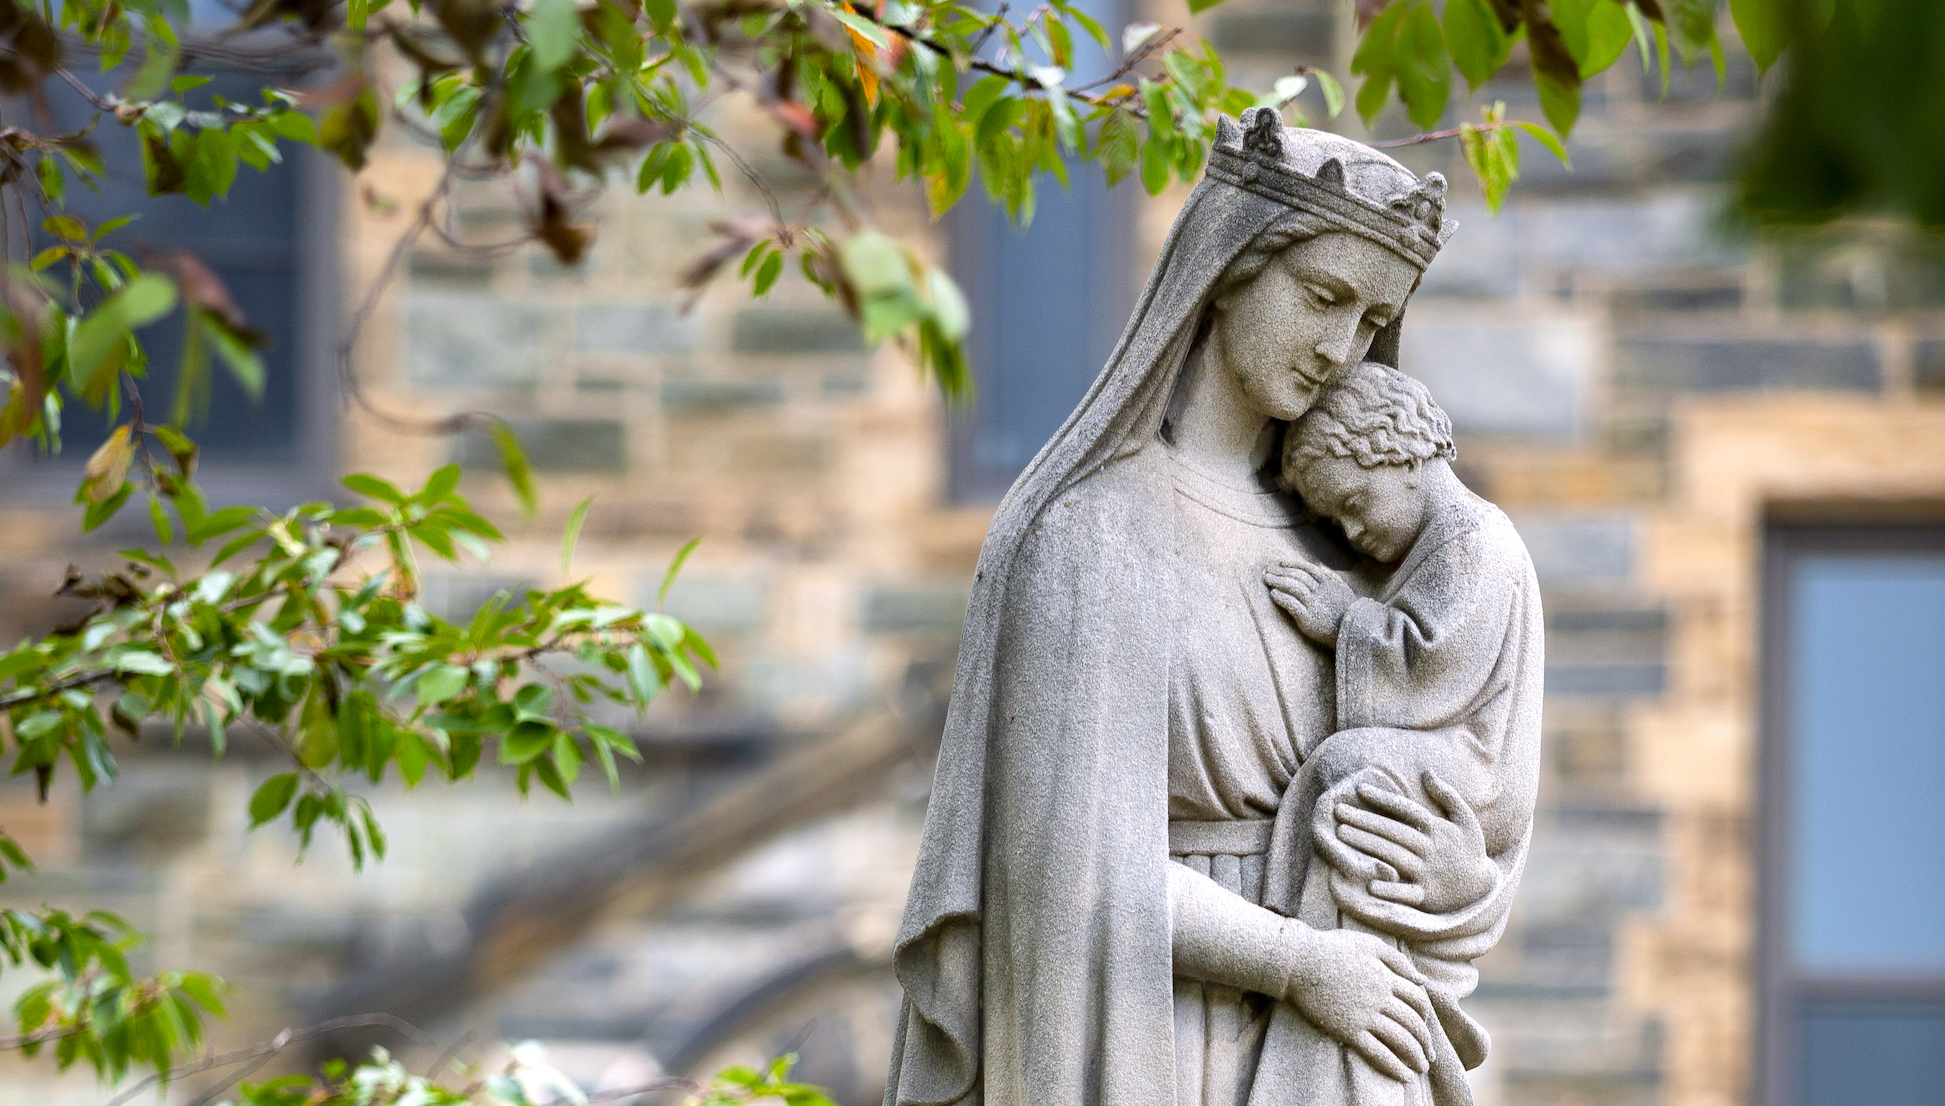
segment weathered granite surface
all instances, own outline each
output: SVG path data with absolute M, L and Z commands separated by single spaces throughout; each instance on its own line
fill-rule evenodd
M 1451 423 L 1423 386 L 1395 368 L 1405 304 L 1447 236 L 1443 177 L 1418 178 L 1378 151 L 1254 111 L 1223 126 L 1205 178 L 1185 205 L 1120 345 L 1092 389 L 1002 502 L 981 551 L 922 851 L 894 959 L 906 996 L 888 1084 L 887 1104 L 1229 1104 L 1470 1103 L 1464 1071 L 1484 1061 L 1487 1035 L 1459 1006 L 1478 980 L 1472 965 L 1503 933 L 1528 848 L 1538 779 L 1543 625 L 1535 571 L 1512 524 L 1453 475 Z

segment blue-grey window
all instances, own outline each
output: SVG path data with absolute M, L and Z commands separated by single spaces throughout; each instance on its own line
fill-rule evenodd
M 1139 276 L 1131 271 L 1137 182 L 1126 179 L 1110 191 L 1097 165 L 1075 165 L 1066 191 L 1049 174 L 1041 177 L 1036 214 L 1027 229 L 1010 225 L 1003 209 L 987 202 L 978 183 L 951 216 L 952 270 L 970 300 L 974 327 L 969 347 L 976 389 L 974 402 L 953 414 L 951 489 L 954 500 L 976 502 L 998 498 L 1069 414 L 1104 365 L 1129 317 Z M 1077 58 L 1069 84 L 1078 86 L 1106 75 L 1111 61 L 1089 42 L 1076 42 Z M 1084 0 L 1079 4 L 1118 38 L 1125 18 L 1121 0 Z
M 170 251 L 187 250 L 215 271 L 250 324 L 271 338 L 263 351 L 265 390 L 255 401 L 212 354 L 207 405 L 190 423 L 191 436 L 200 444 L 204 485 L 221 498 L 255 495 L 276 499 L 319 490 L 331 470 L 332 341 L 336 325 L 330 276 L 335 234 L 331 210 L 331 169 L 316 152 L 284 143 L 285 161 L 263 173 L 241 165 L 228 195 L 203 208 L 181 195 L 149 196 L 139 175 L 140 153 L 136 131 L 103 120 L 90 136 L 110 169 L 96 193 L 70 181 L 65 209 L 94 224 L 132 212 L 140 217 L 108 240 L 148 264 Z M 152 362 L 140 390 L 148 422 L 169 422 L 183 345 L 179 314 L 142 331 Z M 34 464 L 23 482 L 57 484 L 98 445 L 110 424 L 74 399 L 64 411 L 63 454 Z M 290 83 L 292 74 L 203 72 L 215 79 L 187 95 L 191 107 L 208 107 L 214 94 L 239 103 L 256 103 L 265 84 Z M 50 100 L 57 127 L 80 130 L 94 116 L 94 110 L 60 82 L 50 82 Z M 88 78 L 104 90 L 118 86 L 123 73 Z
M 1767 1100 L 1775 1106 L 1938 1106 L 1945 1103 L 1945 527 L 1775 528 L 1771 534 L 1767 589 L 1763 943 Z

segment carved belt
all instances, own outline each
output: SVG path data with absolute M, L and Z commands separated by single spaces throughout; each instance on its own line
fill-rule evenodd
M 1253 820 L 1199 821 L 1169 821 L 1168 826 L 1170 855 L 1223 855 L 1246 856 L 1267 853 L 1272 840 L 1274 821 L 1269 819 Z

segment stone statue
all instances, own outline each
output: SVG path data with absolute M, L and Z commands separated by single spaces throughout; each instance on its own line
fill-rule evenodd
M 1453 475 L 1450 420 L 1395 363 L 1405 302 L 1449 233 L 1441 177 L 1419 179 L 1379 152 L 1325 132 L 1285 129 L 1272 110 L 1222 122 L 1206 173 L 1177 219 L 1134 317 L 1101 377 L 1001 503 L 981 552 L 921 855 L 894 957 L 906 998 L 894 1047 L 887 1106 L 1321 1106 L 1471 1102 L 1463 1072 L 1484 1060 L 1487 1035 L 1458 1005 L 1505 925 L 1529 839 L 1538 768 L 1542 627 L 1534 572 L 1510 523 Z

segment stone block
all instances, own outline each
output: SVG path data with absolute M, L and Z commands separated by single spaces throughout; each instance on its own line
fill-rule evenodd
M 798 354 L 829 353 L 861 353 L 865 349 L 857 324 L 846 316 L 828 309 L 804 309 L 755 306 L 737 311 L 732 324 L 731 347 L 738 352 Z
M 577 308 L 575 318 L 575 347 L 580 351 L 653 354 L 689 351 L 695 344 L 695 324 L 692 317 L 684 317 L 671 304 L 584 304 Z
M 781 383 L 773 381 L 730 380 L 665 380 L 660 389 L 661 404 L 664 408 L 677 413 L 717 413 L 744 407 L 774 405 L 782 402 L 784 395 Z
M 1877 390 L 1882 384 L 1877 348 L 1872 342 L 1806 339 L 1719 337 L 1681 337 L 1638 333 L 1622 339 L 1617 345 L 1614 377 L 1617 388 L 1637 392 L 1705 392 L 1791 388 L 1827 390 Z
M 1667 616 L 1663 609 L 1556 609 L 1548 613 L 1546 689 L 1549 697 L 1637 698 L 1660 695 L 1666 686 Z
M 1651 128 L 1632 135 L 1637 149 L 1631 158 L 1635 175 L 1644 183 L 1719 182 L 1732 179 L 1736 174 L 1742 152 L 1741 130 L 1682 128 Z
M 417 251 L 408 258 L 408 276 L 414 285 L 435 284 L 450 288 L 484 288 L 491 280 L 495 267 L 491 258 L 468 254 L 430 251 Z
M 86 852 L 93 857 L 163 857 L 200 842 L 210 829 L 210 778 L 205 768 L 170 765 L 145 765 L 142 771 L 129 773 L 112 787 L 99 787 L 82 796 L 81 833 Z
M 532 417 L 509 420 L 535 472 L 624 472 L 629 462 L 625 426 L 617 420 Z M 486 436 L 474 433 L 463 438 L 455 450 L 455 459 L 468 466 L 494 467 L 500 464 L 498 450 Z
M 1664 691 L 1666 684 L 1666 665 L 1659 663 L 1624 663 L 1562 664 L 1550 661 L 1545 668 L 1546 693 L 1550 696 L 1566 696 L 1612 698 L 1637 698 L 1658 696 Z
M 877 586 L 867 591 L 862 604 L 861 621 L 867 632 L 956 632 L 963 622 L 968 594 L 963 586 L 909 587 Z
M 1443 250 L 1426 271 L 1412 302 L 1422 304 L 1430 297 L 1495 298 L 1512 297 L 1519 289 L 1520 269 L 1518 247 L 1519 215 L 1509 207 L 1496 217 L 1482 207 L 1454 205 L 1450 214 L 1459 222 L 1457 248 Z M 1414 313 L 1407 318 L 1417 319 L 1420 313 Z
M 678 577 L 670 589 L 662 609 L 689 624 L 702 633 L 743 632 L 757 629 L 765 623 L 768 609 L 768 591 L 762 584 L 745 579 L 690 576 L 685 574 Z M 652 607 L 660 580 L 651 583 L 642 601 Z
M 538 381 L 546 362 L 563 346 L 564 333 L 562 312 L 541 303 L 504 300 L 482 291 L 414 289 L 408 301 L 407 378 L 412 384 L 447 387 L 530 387 Z
M 1671 271 L 1738 269 L 1746 260 L 1748 246 L 1723 240 L 1715 225 L 1720 203 L 1711 196 L 1680 192 L 1663 192 L 1625 198 L 1576 198 L 1520 207 L 1520 255 L 1524 269 L 1541 266 L 1563 272 L 1607 276 L 1639 277 Z
M 1744 305 L 1744 291 L 1738 274 L 1705 274 L 1696 278 L 1615 290 L 1609 296 L 1609 306 L 1618 313 L 1733 311 Z
M 1625 514 L 1570 515 L 1544 515 L 1522 514 L 1513 518 L 1543 585 L 1623 582 L 1633 574 L 1637 544 L 1633 519 Z
M 1407 316 L 1401 351 L 1402 367 L 1426 384 L 1460 432 L 1569 439 L 1580 431 L 1587 387 L 1596 374 L 1600 338 L 1589 319 L 1572 315 L 1542 315 L 1524 320 L 1484 318 L 1477 311 L 1414 311 Z
M 1292 10 L 1224 12 L 1215 19 L 1212 34 L 1213 44 L 1223 53 L 1269 52 L 1303 57 L 1328 58 L 1334 49 L 1336 28 L 1332 12 L 1328 10 L 1303 10 L 1297 5 L 1291 5 Z

